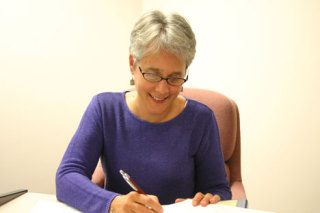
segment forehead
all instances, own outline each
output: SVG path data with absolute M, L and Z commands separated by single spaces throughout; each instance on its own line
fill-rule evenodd
M 186 65 L 185 60 L 169 52 L 163 50 L 156 53 L 146 56 L 141 59 L 139 63 L 143 66 L 144 69 L 151 69 L 158 72 L 162 72 L 166 74 L 171 74 L 176 73 L 180 74 L 181 73 L 185 73 L 185 69 Z

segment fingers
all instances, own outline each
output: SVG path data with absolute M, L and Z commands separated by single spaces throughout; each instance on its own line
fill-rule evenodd
M 204 195 L 203 193 L 199 192 L 194 196 L 194 197 L 192 201 L 192 205 L 195 206 L 199 205 L 200 201 L 203 199 Z
M 204 195 L 203 193 L 199 192 L 198 192 L 193 199 L 192 204 L 194 206 L 196 206 L 200 204 L 200 205 L 204 207 L 208 205 L 209 204 L 213 204 L 219 202 L 221 199 L 219 195 L 213 195 L 210 193 L 208 193 Z
M 200 205 L 204 207 L 208 205 L 210 203 L 210 199 L 214 196 L 212 194 L 208 193 L 207 193 L 200 202 Z
M 135 192 L 132 192 L 128 194 L 129 199 L 133 201 L 131 211 L 136 212 L 142 213 L 153 212 L 163 212 L 162 207 L 159 202 L 157 197 L 150 195 L 139 194 Z
M 146 202 L 145 200 L 146 204 L 144 204 L 148 207 L 152 207 L 150 208 L 155 212 L 163 212 L 163 209 L 160 203 L 159 202 L 158 197 L 157 197 L 153 195 L 147 195 Z
M 175 203 L 178 203 L 184 201 L 186 199 L 181 198 L 177 198 L 175 201 Z
M 218 195 L 212 195 L 214 196 L 210 198 L 210 204 L 213 204 L 219 202 L 221 199 L 222 198 Z
M 162 206 L 161 206 L 157 197 L 152 195 L 148 195 L 140 194 L 136 192 L 131 192 L 127 194 L 128 198 L 128 201 L 130 206 L 128 206 L 127 210 L 130 209 L 134 212 L 149 213 L 149 212 L 162 213 L 163 211 Z

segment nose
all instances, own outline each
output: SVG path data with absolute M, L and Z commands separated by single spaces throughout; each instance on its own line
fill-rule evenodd
M 169 92 L 169 86 L 170 86 L 166 80 L 162 79 L 161 81 L 157 83 L 155 90 L 161 94 L 165 94 Z

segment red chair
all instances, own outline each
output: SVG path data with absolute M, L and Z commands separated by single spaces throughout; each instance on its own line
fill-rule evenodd
M 241 172 L 241 160 L 240 137 L 240 124 L 239 113 L 238 108 L 235 102 L 227 97 L 217 92 L 208 90 L 201 89 L 185 88 L 182 94 L 186 97 L 190 99 L 196 100 L 206 105 L 213 110 L 218 124 L 220 136 L 220 140 L 222 147 L 225 163 L 225 167 L 227 175 L 230 185 L 232 193 L 232 199 L 246 199 L 246 195 L 242 181 Z M 101 165 L 99 164 L 96 169 L 92 177 L 92 182 L 102 187 L 104 186 L 105 182 L 105 177 Z

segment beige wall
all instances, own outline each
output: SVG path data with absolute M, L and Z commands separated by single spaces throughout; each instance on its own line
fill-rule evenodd
M 320 187 L 317 183 L 320 178 L 320 162 L 318 158 L 320 154 L 320 46 L 320 1 L 301 0 L 257 1 L 238 0 L 222 1 L 195 1 L 173 0 L 163 1 L 145 0 L 144 9 L 161 8 L 168 11 L 177 11 L 186 15 L 193 26 L 197 37 L 198 45 L 196 58 L 190 69 L 190 77 L 189 86 L 208 88 L 220 91 L 233 98 L 238 104 L 240 109 L 242 130 L 242 173 L 250 207 L 254 208 L 279 212 L 317 212 Z
M 177 11 L 187 16 L 195 31 L 198 42 L 196 59 L 190 68 L 190 80 L 186 86 L 199 87 L 217 90 L 231 97 L 238 103 L 241 112 L 243 178 L 249 201 L 250 207 L 279 212 L 316 212 L 320 187 L 316 184 L 320 178 L 320 162 L 317 158 L 320 150 L 320 115 L 319 81 L 320 53 L 320 2 L 308 0 L 250 1 L 245 0 L 219 1 L 152 0 L 138 1 L 66 1 L 6 0 L 0 2 L 0 95 L 1 99 L 0 112 L 0 191 L 26 187 L 33 191 L 39 192 L 54 193 L 54 174 L 64 151 L 77 126 L 81 116 L 92 95 L 98 92 L 125 88 L 130 77 L 127 60 L 129 34 L 135 19 L 144 11 L 155 8 L 159 8 L 168 11 Z
M 142 1 L 98 0 L 94 1 L 78 0 L 56 0 L 52 1 L 44 0 L 5 0 L 0 2 L 0 95 L 1 99 L 0 110 L 0 172 L 0 191 L 5 191 L 17 188 L 27 188 L 32 191 L 51 193 L 55 193 L 54 175 L 68 143 L 76 129 L 83 112 L 93 95 L 101 91 L 119 90 L 127 86 L 130 78 L 128 59 L 129 34 L 136 18 L 141 14 L 142 6 Z

